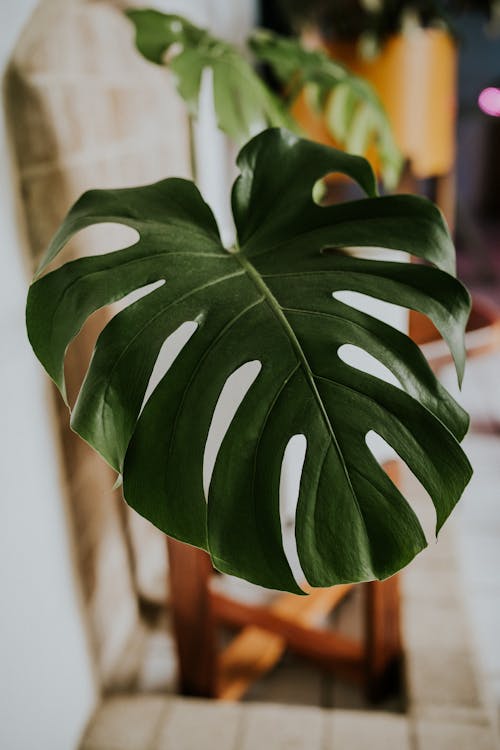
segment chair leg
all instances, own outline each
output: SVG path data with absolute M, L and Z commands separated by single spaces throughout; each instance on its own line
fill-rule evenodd
M 400 624 L 400 603 L 399 580 L 398 574 L 384 581 L 374 581 L 365 585 L 365 647 L 366 687 L 367 696 L 372 700 L 377 701 L 396 688 L 400 675 L 400 670 L 403 653 L 402 646 Z
M 401 671 L 403 652 L 401 635 L 399 575 L 395 575 L 383 581 L 373 581 L 365 584 L 365 683 L 367 696 L 370 700 L 377 701 L 398 687 Z M 391 480 L 398 486 L 401 480 L 401 463 L 397 460 L 390 460 L 383 467 Z
M 443 213 L 445 217 L 452 235 L 454 235 L 456 219 L 456 178 L 455 171 L 451 170 L 450 172 L 444 175 L 437 176 L 435 179 L 435 201 Z
M 179 661 L 179 689 L 182 694 L 201 697 L 215 697 L 217 693 L 217 655 L 216 632 L 210 597 L 209 581 L 213 571 L 209 556 L 205 552 L 172 539 L 168 538 L 169 575 L 170 581 L 170 598 L 173 617 L 173 625 Z

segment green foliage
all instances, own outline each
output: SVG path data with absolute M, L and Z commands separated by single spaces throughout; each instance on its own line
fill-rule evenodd
M 371 144 L 375 144 L 381 163 L 383 181 L 388 188 L 396 187 L 403 161 L 401 154 L 393 138 L 391 127 L 384 108 L 374 89 L 363 79 L 350 73 L 344 66 L 336 62 L 319 50 L 312 51 L 304 49 L 298 41 L 280 36 L 266 30 L 259 30 L 251 36 L 250 45 L 257 57 L 270 65 L 277 77 L 288 87 L 287 96 L 290 104 L 304 87 L 310 104 L 317 112 L 325 113 L 325 123 L 338 144 L 350 153 L 365 155 Z
M 145 58 L 157 64 L 167 64 L 175 77 L 178 92 L 186 102 L 192 116 L 196 116 L 202 75 L 204 68 L 209 68 L 213 71 L 214 103 L 219 128 L 241 145 L 249 138 L 269 126 L 282 126 L 294 129 L 294 125 L 284 106 L 260 79 L 244 56 L 232 45 L 214 37 L 207 31 L 197 27 L 182 17 L 145 9 L 128 11 L 127 14 L 136 27 L 136 45 Z
M 179 16 L 165 14 L 152 10 L 129 10 L 128 15 L 136 27 L 136 44 L 142 55 L 152 62 L 167 65 L 175 76 L 178 92 L 186 102 L 192 116 L 196 116 L 202 73 L 205 68 L 213 70 L 215 110 L 219 128 L 240 144 L 268 126 L 282 126 L 297 131 L 297 126 L 288 112 L 288 107 L 298 93 L 305 87 L 311 107 L 326 114 L 326 123 L 339 145 L 349 152 L 364 155 L 371 143 L 375 143 L 380 158 L 384 183 L 390 188 L 395 186 L 403 161 L 393 139 L 387 116 L 374 90 L 368 83 L 318 51 L 313 52 L 303 49 L 299 42 L 262 30 L 253 34 L 248 43 L 258 59 L 269 64 L 286 89 L 286 104 L 272 93 L 258 76 L 239 50 Z
M 192 182 L 173 178 L 145 187 L 88 192 L 74 205 L 53 240 L 27 300 L 27 327 L 35 353 L 64 395 L 64 358 L 67 347 L 91 313 L 152 282 L 165 282 L 115 315 L 100 335 L 71 419 L 72 427 L 123 476 L 126 502 L 168 534 L 209 551 L 216 568 L 272 588 L 299 591 L 283 549 L 279 509 L 280 469 L 285 448 L 292 435 L 304 434 L 307 446 L 296 516 L 295 536 L 301 565 L 311 585 L 322 586 L 387 577 L 409 562 L 427 544 L 415 514 L 366 447 L 365 435 L 373 429 L 394 448 L 429 492 L 436 509 L 438 530 L 450 514 L 472 473 L 459 444 L 467 428 L 468 417 L 437 381 L 418 347 L 398 330 L 332 297 L 333 292 L 351 290 L 423 312 L 432 320 L 448 343 L 461 379 L 464 363 L 463 333 L 469 310 L 469 295 L 454 277 L 454 249 L 438 209 L 424 199 L 413 196 L 376 197 L 375 178 L 366 160 L 298 138 L 285 130 L 270 129 L 255 137 L 239 153 L 240 174 L 233 187 L 232 202 L 239 243 L 229 252 L 222 247 L 213 215 Z M 205 446 L 214 410 L 227 378 L 244 363 L 258 360 L 262 367 L 234 416 L 218 452 L 206 503 L 202 477 Z M 101 222 L 117 222 L 138 230 L 138 243 L 110 254 L 81 258 L 42 275 L 75 232 Z M 315 182 L 329 172 L 341 172 L 357 182 L 368 198 L 322 208 L 311 199 Z M 150 376 L 164 341 L 186 321 L 196 321 L 196 330 L 143 407 Z M 399 388 L 345 364 L 337 350 L 350 343 L 373 355 L 395 374 Z M 375 246 L 397 249 L 426 260 L 426 265 L 350 257 L 341 249 L 350 246 Z

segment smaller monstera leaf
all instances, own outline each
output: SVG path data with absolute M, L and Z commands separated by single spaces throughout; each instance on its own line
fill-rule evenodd
M 305 49 L 297 40 L 283 37 L 267 30 L 258 30 L 250 37 L 249 44 L 258 59 L 270 65 L 274 73 L 286 86 L 289 105 L 293 103 L 300 92 L 304 90 L 309 107 L 324 115 L 324 121 L 332 137 L 348 152 L 366 156 L 370 146 L 374 144 L 380 162 L 382 178 L 386 187 L 393 188 L 397 184 L 403 161 L 402 156 L 394 140 L 390 123 L 382 103 L 372 86 L 365 80 L 353 74 L 349 70 L 322 51 Z
M 211 69 L 213 76 L 214 105 L 219 128 L 240 144 L 268 126 L 275 126 L 293 128 L 293 121 L 283 104 L 263 83 L 243 55 L 235 46 L 213 36 L 206 30 L 198 27 L 179 16 L 146 9 L 134 9 L 126 12 L 136 29 L 136 46 L 143 56 L 152 62 L 167 65 L 175 77 L 178 92 L 185 101 L 192 116 L 196 117 L 203 70 Z
M 416 515 L 367 448 L 366 434 L 374 430 L 394 448 L 431 495 L 440 528 L 456 504 L 470 476 L 471 468 L 459 444 L 468 426 L 468 417 L 437 381 L 419 348 L 405 334 L 334 297 L 336 292 L 353 291 L 423 312 L 432 320 L 450 346 L 460 378 L 464 367 L 463 335 L 469 309 L 469 295 L 454 276 L 454 248 L 439 212 L 428 200 L 413 196 L 376 197 L 375 178 L 366 160 L 301 139 L 287 131 L 269 129 L 250 141 L 238 155 L 239 174 L 231 196 L 239 244 L 229 252 L 221 244 L 213 215 L 192 182 L 174 178 L 141 188 L 89 191 L 74 205 L 52 242 L 38 277 L 30 289 L 27 310 L 28 335 L 38 358 L 64 394 L 64 356 L 69 344 L 92 312 L 152 282 L 164 282 L 116 314 L 101 333 L 72 415 L 71 426 L 122 475 L 127 503 L 169 535 L 209 551 L 216 568 L 271 588 L 300 592 L 284 550 L 280 516 L 280 474 L 285 449 L 293 435 L 303 435 L 307 442 L 295 520 L 295 540 L 302 569 L 310 585 L 321 586 L 388 577 L 406 564 L 427 544 Z M 213 414 L 227 379 L 249 361 L 260 361 L 261 369 L 234 415 L 217 453 L 207 499 L 203 487 L 204 454 Z M 72 261 L 49 273 L 47 267 L 74 233 L 98 222 L 117 222 L 135 228 L 141 238 L 127 249 Z M 368 198 L 322 208 L 311 199 L 316 181 L 335 170 L 357 181 Z M 196 323 L 196 330 L 144 404 L 153 368 L 165 339 L 187 321 Z M 346 364 L 338 354 L 343 343 L 364 349 L 393 372 L 400 388 Z M 350 246 L 394 248 L 429 262 L 417 264 L 353 257 L 342 250 Z

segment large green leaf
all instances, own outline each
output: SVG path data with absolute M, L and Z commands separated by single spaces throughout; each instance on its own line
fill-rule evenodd
M 250 46 L 258 58 L 270 65 L 276 76 L 286 85 L 289 104 L 305 88 L 310 106 L 325 114 L 325 123 L 338 144 L 351 153 L 365 155 L 371 143 L 376 146 L 381 165 L 382 177 L 386 186 L 390 189 L 397 184 L 403 161 L 402 156 L 394 140 L 390 123 L 382 103 L 371 85 L 320 50 L 307 50 L 296 40 L 280 36 L 262 28 L 250 37 Z
M 214 103 L 218 126 L 238 143 L 242 143 L 268 126 L 282 126 L 293 128 L 293 122 L 282 102 L 268 89 L 239 50 L 234 46 L 213 36 L 207 31 L 192 24 L 182 17 L 147 9 L 134 9 L 126 12 L 136 28 L 136 43 L 140 52 L 151 62 L 167 65 L 175 76 L 178 92 L 186 102 L 192 115 L 197 116 L 199 95 L 203 70 L 207 68 L 213 71 Z
M 395 449 L 432 496 L 439 530 L 459 498 L 472 472 L 459 444 L 467 428 L 467 416 L 436 380 L 418 347 L 400 331 L 332 297 L 335 291 L 351 290 L 428 314 L 449 344 L 461 378 L 464 362 L 463 333 L 469 310 L 469 295 L 453 276 L 454 250 L 439 211 L 428 201 L 412 196 L 376 197 L 374 176 L 366 160 L 298 138 L 285 130 L 270 129 L 255 137 L 239 154 L 240 175 L 233 188 L 233 209 L 239 244 L 228 253 L 221 245 L 213 216 L 192 183 L 174 178 L 141 188 L 89 191 L 75 204 L 53 240 L 39 276 L 30 289 L 27 310 L 28 333 L 35 352 L 63 393 L 65 348 L 94 311 L 152 282 L 165 282 L 115 315 L 100 335 L 71 419 L 73 429 L 94 446 L 123 477 L 125 500 L 169 535 L 209 550 L 217 568 L 269 587 L 299 591 L 283 548 L 279 507 L 280 470 L 284 451 L 292 435 L 305 435 L 307 445 L 296 515 L 295 535 L 300 563 L 310 584 L 322 586 L 389 576 L 410 561 L 427 543 L 415 514 L 366 447 L 366 434 L 373 429 Z M 213 413 L 226 380 L 241 364 L 259 360 L 261 369 L 236 412 L 218 451 L 206 504 L 202 478 L 204 451 Z M 141 239 L 129 248 L 103 255 L 78 259 L 42 276 L 42 272 L 76 231 L 98 222 L 118 222 L 137 229 Z M 369 198 L 322 208 L 311 200 L 315 181 L 336 170 L 358 182 Z M 153 367 L 165 339 L 186 321 L 196 321 L 197 329 L 141 409 Z M 358 346 L 384 363 L 398 379 L 401 389 L 345 364 L 337 353 L 342 343 Z M 433 264 L 413 264 L 352 257 L 341 250 L 347 246 L 376 246 L 398 249 Z

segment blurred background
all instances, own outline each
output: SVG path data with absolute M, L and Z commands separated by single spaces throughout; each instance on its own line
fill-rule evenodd
M 0 654 L 0 746 L 6 750 L 130 750 L 142 748 L 364 747 L 486 749 L 497 747 L 500 689 L 500 392 L 500 3 L 381 0 L 296 1 L 218 0 L 160 1 L 134 4 L 180 14 L 240 47 L 257 25 L 300 39 L 306 48 L 323 50 L 374 86 L 385 108 L 402 161 L 402 172 L 381 191 L 414 192 L 433 198 L 443 210 L 456 241 L 459 276 L 473 293 L 473 310 L 467 337 L 468 367 L 460 401 L 471 414 L 471 431 L 464 444 L 476 473 L 443 535 L 388 587 L 355 586 L 299 606 L 290 599 L 211 573 L 202 557 L 187 560 L 171 549 L 172 578 L 164 536 L 124 505 L 111 470 L 68 430 L 67 413 L 31 352 L 24 329 L 24 307 L 28 283 L 38 259 L 71 204 L 86 188 L 143 185 L 171 175 L 190 177 L 188 116 L 167 69 L 147 62 L 137 52 L 123 3 L 101 0 L 0 0 L 0 59 L 3 81 L 3 104 L 0 119 L 0 233 L 4 259 L 0 293 L 2 339 L 0 464 L 2 481 Z M 204 154 L 198 177 L 202 192 L 215 211 L 222 233 L 232 234 L 227 192 L 234 177 L 235 145 L 218 131 L 209 101 L 202 104 L 196 133 L 198 153 Z M 414 316 L 404 321 L 449 389 L 457 392 L 452 366 L 436 334 Z M 70 256 L 122 248 L 129 239 L 122 229 L 108 225 L 80 233 L 71 243 Z M 343 147 L 330 126 L 331 110 L 315 111 L 304 94 L 291 110 L 309 137 Z M 93 319 L 71 347 L 67 371 L 70 388 L 77 389 L 103 320 Z M 430 539 L 435 517 L 423 489 L 404 470 L 402 476 Z M 382 179 L 383 165 L 368 131 L 365 139 L 350 146 L 368 156 Z M 351 195 L 346 184 L 330 184 L 331 199 Z M 261 73 L 278 94 L 282 87 L 265 68 Z M 198 696 L 199 704 L 180 697 L 180 693 Z

